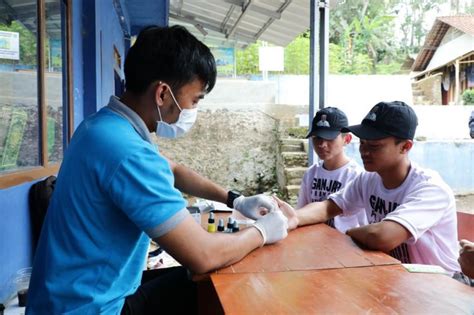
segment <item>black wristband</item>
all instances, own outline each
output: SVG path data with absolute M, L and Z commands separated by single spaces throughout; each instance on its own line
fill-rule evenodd
M 227 207 L 231 208 L 235 207 L 233 205 L 235 199 L 241 196 L 239 193 L 232 191 L 228 191 L 228 195 L 226 204 L 227 206 Z

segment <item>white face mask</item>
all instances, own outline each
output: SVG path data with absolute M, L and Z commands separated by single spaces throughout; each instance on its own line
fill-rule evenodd
M 168 138 L 174 138 L 181 137 L 191 129 L 195 122 L 197 118 L 197 108 L 189 109 L 181 109 L 181 108 L 173 94 L 170 87 L 169 89 L 171 95 L 180 112 L 178 119 L 175 123 L 170 124 L 162 120 L 160 109 L 158 105 L 157 107 L 160 119 L 157 123 L 156 134 L 161 137 Z

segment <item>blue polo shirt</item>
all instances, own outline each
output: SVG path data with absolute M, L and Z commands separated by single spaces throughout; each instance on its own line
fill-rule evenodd
M 125 297 L 135 292 L 140 283 L 150 239 L 161 236 L 176 227 L 188 214 L 185 201 L 179 191 L 174 188 L 174 178 L 167 161 L 159 153 L 150 140 L 148 131 L 144 123 L 137 114 L 113 96 L 109 105 L 82 122 L 76 131 L 66 152 L 59 172 L 55 190 L 50 203 L 35 256 L 28 300 L 27 314 L 118 314 L 122 309 Z

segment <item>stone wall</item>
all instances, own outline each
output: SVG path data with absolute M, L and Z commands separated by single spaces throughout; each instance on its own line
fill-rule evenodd
M 416 87 L 422 91 L 425 99 L 431 104 L 442 104 L 441 87 L 442 74 L 439 73 L 413 83 L 413 87 Z
M 278 121 L 261 111 L 200 110 L 196 124 L 189 133 L 182 138 L 171 140 L 157 137 L 155 139 L 161 153 L 176 162 L 184 164 L 227 189 L 234 189 L 246 194 L 253 194 L 263 192 L 277 191 L 276 176 L 276 168 L 278 128 Z

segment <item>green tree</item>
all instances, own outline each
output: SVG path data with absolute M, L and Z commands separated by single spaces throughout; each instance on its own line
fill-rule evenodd
M 309 52 L 310 46 L 309 33 L 305 32 L 297 37 L 285 48 L 284 53 L 284 73 L 289 74 L 309 74 Z
M 403 33 L 403 37 L 401 41 L 401 45 L 405 53 L 411 53 L 418 52 L 428 31 L 428 29 L 424 26 L 424 22 L 427 12 L 433 11 L 438 12 L 439 4 L 446 2 L 443 0 L 401 0 L 395 11 L 395 13 L 403 17 L 403 21 L 401 24 L 401 30 Z
M 258 64 L 259 66 L 259 60 L 258 49 L 260 45 L 260 41 L 255 43 L 251 44 L 244 49 L 236 51 L 236 60 L 237 74 L 242 75 L 259 74 Z
M 343 5 L 340 5 L 330 12 L 330 43 L 334 44 L 342 48 L 344 51 L 339 53 L 343 55 L 344 61 L 344 66 L 339 70 L 345 73 L 358 73 L 358 71 L 366 71 L 367 67 L 367 60 L 369 60 L 370 67 L 366 73 L 377 73 L 377 65 L 380 63 L 391 64 L 396 58 L 397 45 L 394 41 L 393 7 L 398 4 L 399 0 L 346 0 Z
M 390 38 L 394 36 L 389 27 L 394 18 L 390 16 L 378 16 L 371 18 L 364 16 L 361 21 L 354 19 L 351 25 L 353 30 L 354 43 L 356 50 L 359 54 L 363 53 L 368 56 L 371 61 L 371 73 L 376 74 L 376 65 L 381 59 L 380 55 L 382 51 L 389 55 L 394 54 L 393 46 L 390 45 Z

